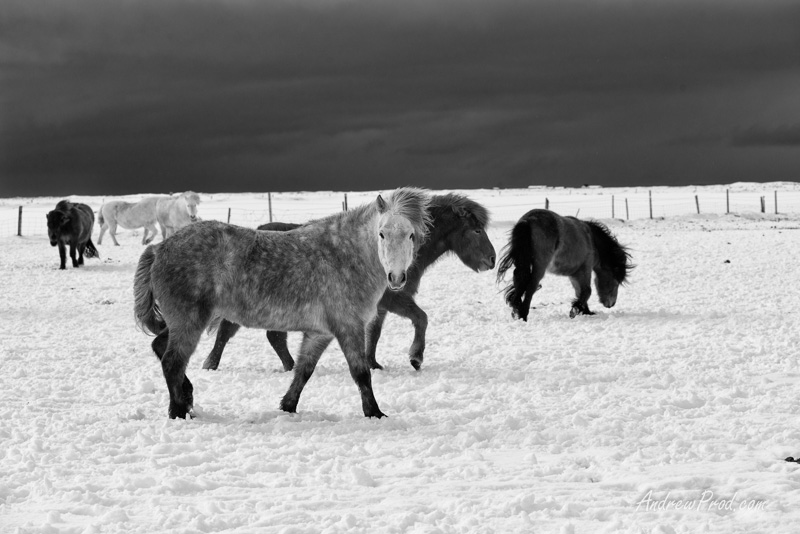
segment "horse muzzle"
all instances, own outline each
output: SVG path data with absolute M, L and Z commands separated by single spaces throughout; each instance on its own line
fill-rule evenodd
M 393 291 L 398 291 L 402 290 L 405 285 L 407 281 L 407 274 L 404 270 L 401 274 L 397 274 L 390 272 L 387 276 L 387 280 L 389 289 Z
M 495 265 L 495 256 L 490 256 L 482 259 L 480 264 L 476 270 L 478 272 L 482 272 L 494 269 Z
M 616 301 L 616 299 L 608 298 L 606 299 L 601 299 L 601 305 L 602 303 L 605 308 L 611 308 L 615 305 Z

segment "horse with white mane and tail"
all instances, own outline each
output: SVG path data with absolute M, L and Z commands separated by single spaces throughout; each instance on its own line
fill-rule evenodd
M 193 412 L 193 386 L 184 373 L 204 330 L 224 319 L 251 328 L 304 332 L 291 385 L 279 405 L 283 411 L 295 412 L 302 391 L 323 352 L 335 337 L 341 348 L 360 393 L 364 416 L 383 417 L 372 390 L 370 365 L 365 354 L 365 326 L 375 315 L 385 288 L 399 292 L 404 286 L 418 247 L 425 240 L 430 226 L 429 194 L 417 188 L 399 188 L 384 199 L 380 194 L 373 202 L 350 211 L 323 218 L 288 232 L 264 232 L 213 221 L 196 222 L 162 243 L 148 246 L 140 257 L 134 281 L 135 317 L 142 329 L 156 335 L 151 347 L 160 361 L 170 396 L 169 418 L 184 418 Z
M 175 196 L 159 195 L 146 197 L 135 203 L 131 203 L 123 201 L 110 201 L 103 204 L 99 210 L 98 223 L 101 229 L 97 244 L 101 244 L 104 235 L 107 230 L 115 245 L 119 246 L 116 236 L 117 226 L 130 230 L 140 228 L 144 228 L 142 244 L 150 244 L 157 235 L 156 223 L 161 227 L 162 238 L 165 239 L 180 229 L 198 220 L 197 215 L 197 206 L 200 202 L 199 194 L 189 191 Z

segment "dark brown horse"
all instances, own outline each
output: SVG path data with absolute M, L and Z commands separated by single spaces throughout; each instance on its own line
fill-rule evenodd
M 507 271 L 514 266 L 513 281 L 505 290 L 505 300 L 512 309 L 513 315 L 527 322 L 532 295 L 541 287 L 539 283 L 546 272 L 569 277 L 576 294 L 570 313 L 570 318 L 580 314 L 593 315 L 588 306 L 588 300 L 591 294 L 591 276 L 595 272 L 595 284 L 600 302 L 607 308 L 613 307 L 616 303 L 619 286 L 624 283 L 633 267 L 627 248 L 621 245 L 605 225 L 595 221 L 586 221 L 571 217 L 563 217 L 549 210 L 535 209 L 525 214 L 512 229 L 509 243 L 504 249 L 505 253 L 499 264 L 497 278 L 500 283 Z
M 51 246 L 58 246 L 61 270 L 66 269 L 66 245 L 69 245 L 69 254 L 72 261 L 72 265 L 76 268 L 84 264 L 84 256 L 98 258 L 99 254 L 91 239 L 94 222 L 94 213 L 88 205 L 80 203 L 73 203 L 63 199 L 57 204 L 55 209 L 47 213 L 48 234 Z
M 377 316 L 368 324 L 366 354 L 372 368 L 383 368 L 376 360 L 376 350 L 387 311 L 411 320 L 415 330 L 415 337 L 410 350 L 410 363 L 415 369 L 419 369 L 423 361 L 427 323 L 427 315 L 416 303 L 414 299 L 419 287 L 421 278 L 426 270 L 446 253 L 455 253 L 466 266 L 477 272 L 493 269 L 495 264 L 495 251 L 486 233 L 489 217 L 488 211 L 481 205 L 459 194 L 433 195 L 429 209 L 432 221 L 428 238 L 418 249 L 416 258 L 408 273 L 408 279 L 402 291 L 385 291 L 379 303 Z M 235 335 L 240 326 L 224 320 L 218 331 L 214 346 L 203 364 L 203 369 L 217 369 L 224 349 L 229 339 Z M 267 331 L 267 339 L 279 357 L 286 371 L 293 369 L 294 362 L 287 346 L 287 336 L 285 332 Z M 288 231 L 301 225 L 274 222 L 259 226 L 259 230 Z
M 295 412 L 301 393 L 323 352 L 334 338 L 338 341 L 360 393 L 364 416 L 383 417 L 372 390 L 371 373 L 364 349 L 365 328 L 387 286 L 393 290 L 402 290 L 419 243 L 427 237 L 429 196 L 420 189 L 402 188 L 365 206 L 312 222 L 292 232 L 263 232 L 213 221 L 202 221 L 189 225 L 158 245 L 149 245 L 140 258 L 134 280 L 135 318 L 143 330 L 157 335 L 151 346 L 161 363 L 170 397 L 169 418 L 183 418 L 192 411 L 194 388 L 184 372 L 204 330 L 223 319 L 252 328 L 304 332 L 292 383 L 279 405 L 283 411 Z

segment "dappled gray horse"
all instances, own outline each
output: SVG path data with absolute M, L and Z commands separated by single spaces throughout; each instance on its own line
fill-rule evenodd
M 290 232 L 263 232 L 212 221 L 197 222 L 161 244 L 148 246 L 140 258 L 134 281 L 136 322 L 145 330 L 157 335 L 151 346 L 161 362 L 170 397 L 169 417 L 182 419 L 192 410 L 193 388 L 184 371 L 206 327 L 223 319 L 252 328 L 304 332 L 292 383 L 280 404 L 282 410 L 295 413 L 301 393 L 325 348 L 336 338 L 346 358 L 352 376 L 360 391 L 364 416 L 382 417 L 371 386 L 371 371 L 365 355 L 365 325 L 375 316 L 377 304 L 387 286 L 397 292 L 403 288 L 419 241 L 424 240 L 429 225 L 428 195 L 420 189 L 400 188 L 385 199 L 379 195 L 373 203 L 321 219 Z
M 419 247 L 415 261 L 408 271 L 408 281 L 401 291 L 386 290 L 378 305 L 378 312 L 367 328 L 366 353 L 371 367 L 381 369 L 381 365 L 376 361 L 376 352 L 387 311 L 410 319 L 416 332 L 409 352 L 409 362 L 418 371 L 422 365 L 426 341 L 427 315 L 417 304 L 414 298 L 419 288 L 421 279 L 426 270 L 445 254 L 453 253 L 468 267 L 477 272 L 493 269 L 495 264 L 495 250 L 486 233 L 486 228 L 489 223 L 489 214 L 485 207 L 462 195 L 450 193 L 432 196 L 429 209 L 431 216 L 429 236 Z M 203 369 L 217 369 L 225 346 L 241 327 L 224 319 L 218 330 L 214 346 L 203 364 Z M 287 336 L 285 332 L 267 331 L 267 339 L 279 357 L 286 371 L 293 369 L 294 362 L 287 345 Z M 302 225 L 275 222 L 259 226 L 259 230 L 290 231 Z
M 141 244 L 150 244 L 157 234 L 156 224 L 157 220 L 156 209 L 159 199 L 168 199 L 168 196 L 152 196 L 144 198 L 138 202 L 132 203 L 121 201 L 112 201 L 104 203 L 99 210 L 98 221 L 100 228 L 100 233 L 97 244 L 102 244 L 102 239 L 107 229 L 115 245 L 119 246 L 116 236 L 117 226 L 130 230 L 144 227 L 144 233 Z M 148 231 L 151 236 L 148 238 Z
M 200 198 L 198 194 L 192 191 L 188 191 L 173 197 L 163 197 L 158 200 L 156 207 L 156 214 L 157 220 L 161 228 L 162 238 L 166 239 L 182 228 L 198 220 L 197 215 L 197 207 L 200 202 Z
M 533 294 L 541 287 L 539 283 L 546 272 L 569 277 L 574 288 L 576 297 L 571 304 L 570 317 L 593 314 L 588 307 L 588 300 L 591 294 L 592 271 L 595 273 L 595 284 L 601 303 L 608 308 L 615 306 L 619 286 L 625 283 L 630 272 L 633 268 L 627 248 L 621 245 L 604 224 L 595 221 L 583 220 L 568 216 L 564 217 L 546 209 L 534 209 L 522 216 L 512 229 L 509 242 L 499 263 L 497 281 L 501 281 L 507 271 L 513 267 L 513 281 L 505 288 L 505 300 L 512 309 L 512 315 L 526 322 Z

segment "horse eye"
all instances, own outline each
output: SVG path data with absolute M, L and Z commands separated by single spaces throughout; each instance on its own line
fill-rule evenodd
M 379 234 L 379 235 L 381 239 L 384 239 L 384 235 L 381 231 Z
M 415 236 L 412 232 L 412 234 L 410 234 L 410 240 L 413 241 L 415 240 Z
M 476 229 L 475 232 L 477 234 L 481 234 L 481 229 Z

